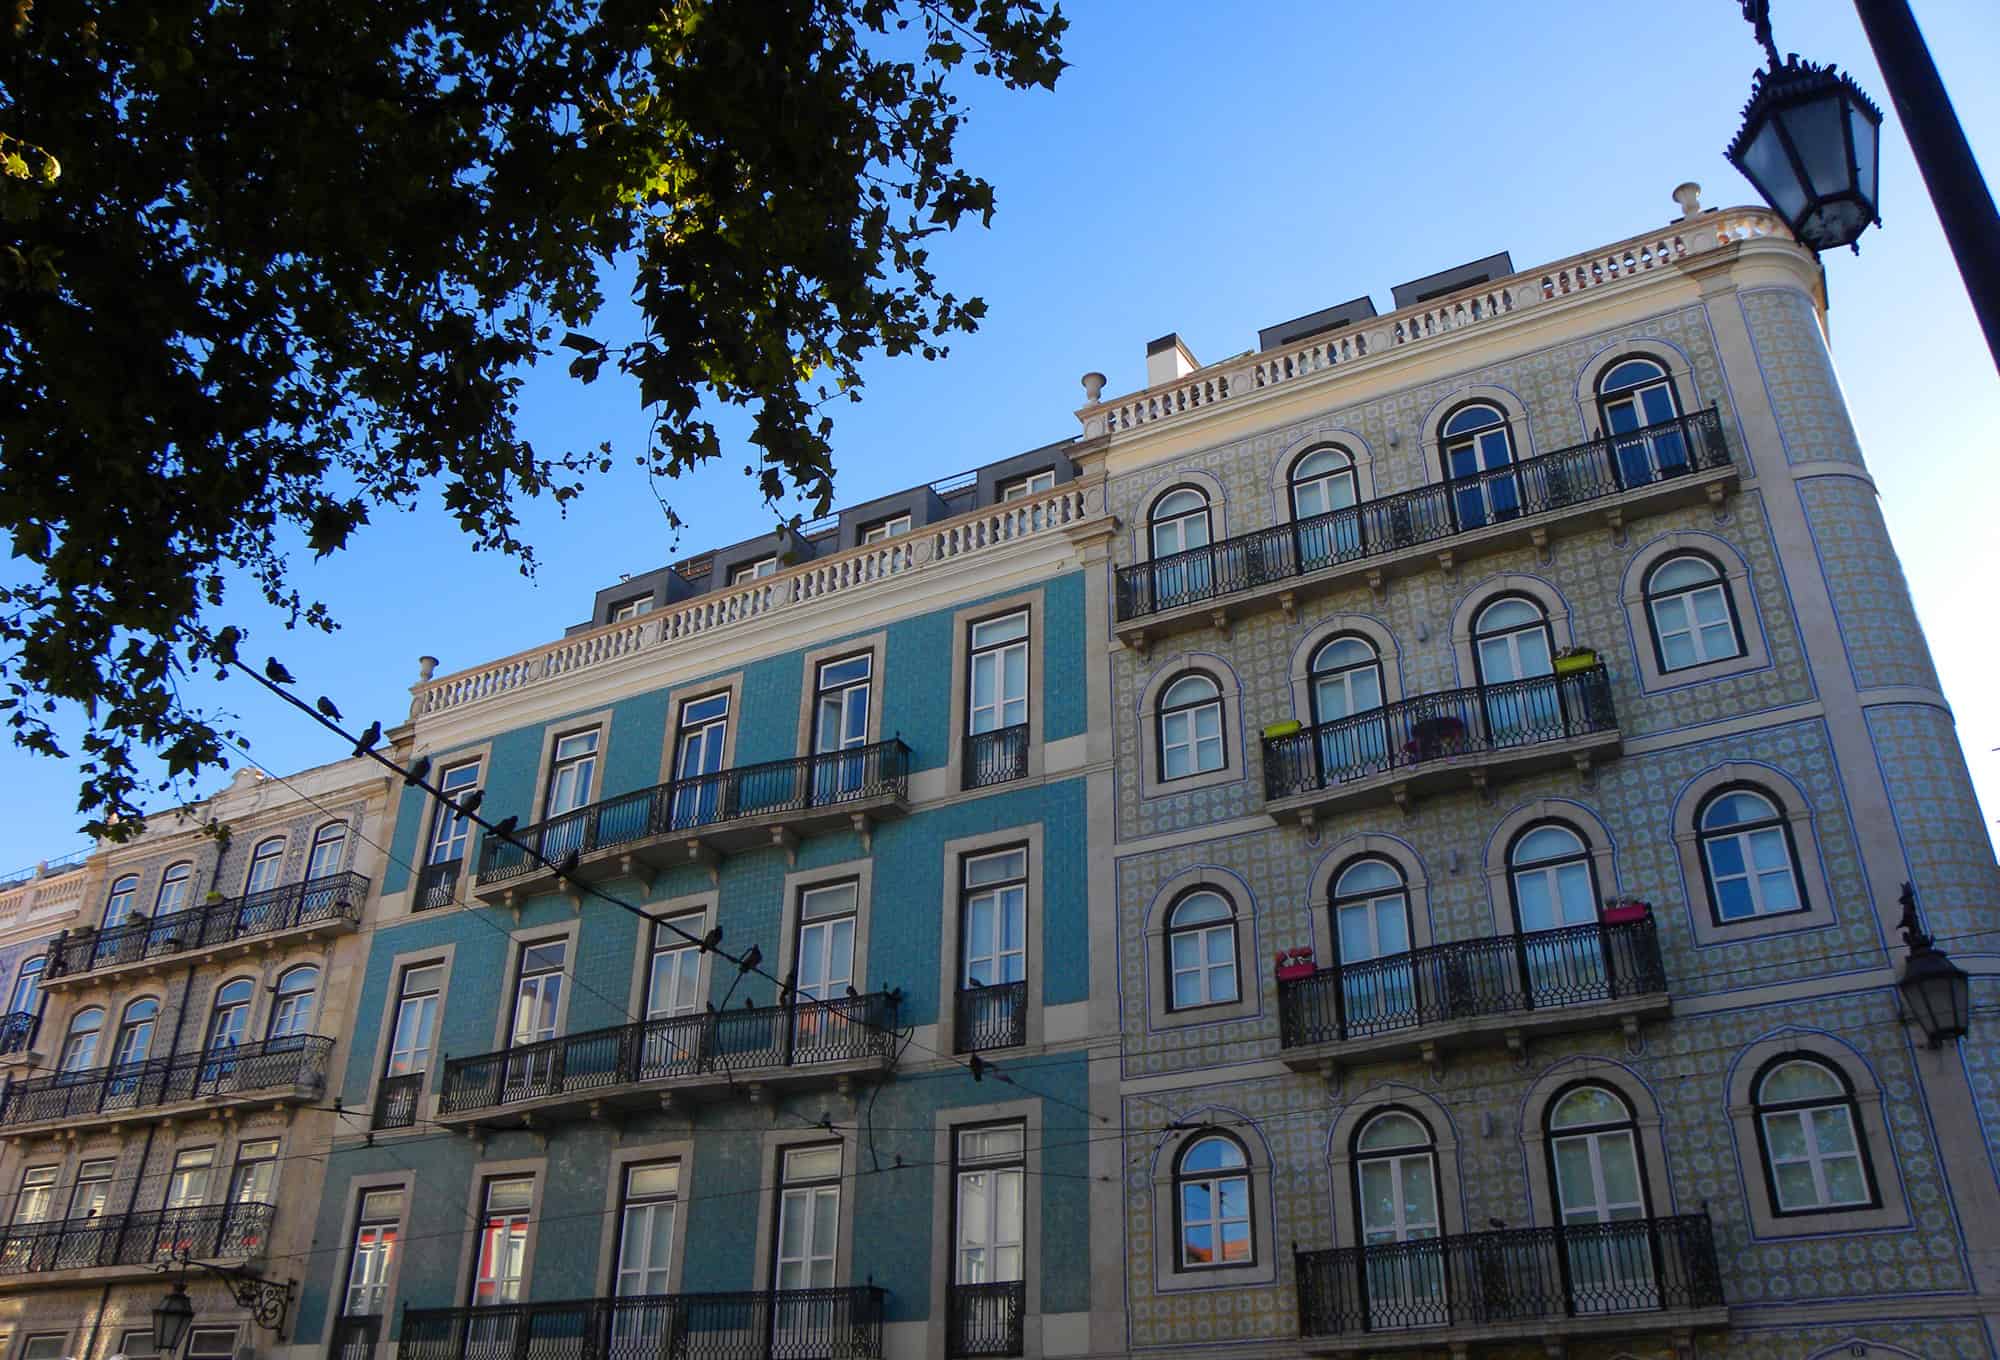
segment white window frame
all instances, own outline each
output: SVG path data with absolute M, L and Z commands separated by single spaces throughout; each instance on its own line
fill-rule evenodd
M 1003 504 L 1028 498 L 1055 489 L 1055 469 L 1047 468 L 1001 483 L 998 493 L 998 501 Z
M 733 587 L 773 576 L 778 572 L 778 559 L 775 554 L 751 562 L 740 564 L 732 569 L 728 584 Z

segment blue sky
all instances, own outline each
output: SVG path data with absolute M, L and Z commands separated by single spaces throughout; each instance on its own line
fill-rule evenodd
M 1761 55 L 1733 0 L 1669 6 L 1595 3 L 1263 4 L 1085 3 L 1074 5 L 1067 72 L 1053 95 L 977 89 L 962 158 L 997 185 L 999 209 L 990 231 L 965 230 L 933 252 L 949 287 L 988 300 L 988 320 L 945 361 L 875 360 L 864 404 L 836 410 L 840 501 L 849 504 L 1074 434 L 1081 373 L 1101 369 L 1115 393 L 1143 386 L 1144 342 L 1177 330 L 1204 362 L 1254 347 L 1256 328 L 1368 292 L 1387 311 L 1391 284 L 1506 248 L 1523 269 L 1667 222 L 1677 182 L 1699 180 L 1708 206 L 1754 202 L 1754 194 L 1722 157 Z M 1988 811 L 2000 813 L 2000 718 L 1991 602 L 2000 549 L 1991 514 L 2000 501 L 2000 386 L 1893 111 L 1883 130 L 1882 227 L 1864 237 L 1862 255 L 1827 256 L 1834 356 Z M 401 720 L 421 653 L 455 670 L 549 640 L 586 615 L 595 589 L 678 556 L 646 479 L 623 460 L 562 517 L 536 506 L 525 517 L 543 566 L 532 584 L 501 558 L 476 556 L 444 514 L 429 509 L 377 520 L 346 554 L 301 573 L 345 625 L 333 638 L 284 631 L 253 613 L 252 653 L 279 652 L 310 693 L 328 692 L 351 718 Z M 1990 181 L 2000 172 L 2000 7 L 1987 0 L 1915 0 L 1917 15 Z M 80 847 L 71 769 L 7 749 L 0 760 L 12 807 L 0 830 L 0 866 L 24 865 Z M 552 379 L 533 383 L 524 424 L 543 446 L 636 445 L 644 425 L 625 392 Z M 680 553 L 733 542 L 771 524 L 736 457 L 662 489 L 688 522 Z M 1890 103 L 1851 6 L 1841 0 L 1774 0 L 1779 49 L 1842 65 L 1887 109 Z M 237 711 L 260 763 L 296 770 L 343 754 L 328 735 L 239 680 L 204 692 Z

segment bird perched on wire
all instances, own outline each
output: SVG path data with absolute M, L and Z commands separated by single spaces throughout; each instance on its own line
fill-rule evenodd
M 358 757 L 367 754 L 380 740 L 382 733 L 382 727 L 380 721 L 374 721 L 357 739 L 354 750 L 354 755 Z
M 288 670 L 274 657 L 268 657 L 265 669 L 265 676 L 276 684 L 288 685 L 294 682 L 294 678 Z
M 343 719 L 340 711 L 328 697 L 321 695 L 316 700 L 316 707 L 320 714 L 337 723 Z

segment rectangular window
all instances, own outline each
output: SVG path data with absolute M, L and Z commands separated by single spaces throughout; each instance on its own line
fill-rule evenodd
M 670 1291 L 672 1247 L 678 1206 L 679 1166 L 675 1160 L 627 1167 L 625 1174 L 620 1219 L 615 1293 L 619 1296 L 666 1294 Z
M 960 953 L 962 960 L 954 1039 L 959 1052 L 1015 1046 L 1025 1042 L 1025 966 L 1027 852 L 1024 846 L 962 858 Z
M 556 739 L 543 816 L 553 818 L 588 805 L 591 801 L 599 741 L 599 731 L 592 729 L 560 736 Z
M 196 1327 L 191 1330 L 184 1353 L 188 1360 L 234 1360 L 240 1329 L 233 1327 Z
M 558 939 L 525 945 L 521 951 L 511 1026 L 512 1043 L 516 1046 L 540 1042 L 556 1036 L 567 941 Z
M 798 945 L 795 969 L 800 1001 L 827 1000 L 842 997 L 853 980 L 854 945 L 859 885 L 850 881 L 805 889 L 800 895 Z
M 435 1031 L 439 998 L 444 976 L 443 966 L 435 962 L 406 966 L 398 993 L 398 1004 L 385 1075 L 391 1077 L 420 1074 L 426 1071 Z
M 75 1219 L 95 1218 L 102 1214 L 107 1202 L 116 1159 L 105 1158 L 86 1161 L 80 1165 L 72 1195 L 68 1217 Z
M 435 810 L 427 864 L 455 863 L 463 860 L 467 850 L 471 821 L 445 803 L 439 803 Z M 439 789 L 453 800 L 461 800 L 479 786 L 482 762 L 473 760 L 449 767 L 439 777 Z
M 275 1188 L 279 1155 L 279 1141 L 274 1139 L 243 1142 L 239 1146 L 232 1181 L 230 1202 L 245 1204 L 271 1204 L 275 1202 Z
M 866 527 L 863 532 L 861 542 L 866 545 L 909 534 L 911 527 L 911 516 L 907 513 L 879 521 Z
M 771 556 L 735 567 L 730 574 L 730 584 L 733 586 L 775 575 L 778 569 L 778 560 L 776 556 Z
M 835 1282 L 840 1206 L 841 1147 L 837 1144 L 785 1149 L 781 1155 L 781 1183 L 773 1287 L 781 1291 L 831 1287 Z
M 699 938 L 702 934 L 703 918 L 699 913 L 673 918 L 671 924 L 664 922 L 655 925 L 647 993 L 645 1018 L 649 1020 L 694 1014 L 702 1009 L 702 999 L 699 994 L 700 950 L 687 937 Z
M 67 1334 L 37 1334 L 24 1338 L 18 1360 L 61 1360 L 65 1353 L 67 1342 Z
M 131 1360 L 140 1360 L 158 1355 L 152 1328 L 126 1330 L 119 1341 L 119 1351 Z
M 1055 484 L 1054 469 L 1045 469 L 1002 483 L 999 489 L 1000 502 L 1011 502 L 1052 490 Z
M 1002 617 L 972 624 L 970 630 L 968 732 L 978 734 L 1027 723 L 1028 653 L 1029 616 L 1025 609 Z
M 347 1316 L 381 1316 L 386 1310 L 388 1281 L 394 1263 L 404 1204 L 404 1192 L 400 1189 L 365 1191 L 361 1198 L 342 1313 Z
M 654 607 L 654 597 L 650 592 L 613 604 L 608 621 L 615 623 L 633 620 L 650 613 Z
M 53 1205 L 53 1190 L 58 1170 L 55 1165 L 28 1168 L 23 1172 L 13 1220 L 17 1224 L 28 1224 L 44 1222 L 50 1218 Z
M 820 803 L 834 802 L 863 792 L 867 784 L 867 756 L 859 751 L 868 741 L 872 654 L 863 654 L 820 663 L 816 670 L 814 736 L 814 752 L 824 757 L 847 751 L 855 754 L 816 762 L 813 783 L 813 799 Z
M 23 1014 L 37 1014 L 40 1008 L 40 982 L 46 963 L 46 957 L 35 957 L 24 962 L 15 981 L 9 1008 L 11 1012 Z
M 215 1147 L 208 1146 L 183 1150 L 176 1154 L 170 1175 L 164 1207 L 169 1210 L 202 1206 L 208 1202 L 215 1160 Z
M 953 1283 L 965 1285 L 1009 1282 L 1023 1280 L 1025 1128 L 1019 1123 L 959 1130 L 955 1139 L 954 1263 Z
M 511 1303 L 521 1301 L 526 1241 L 533 1191 L 533 1177 L 490 1178 L 485 1184 L 485 1201 L 478 1252 L 477 1267 L 471 1302 L 475 1306 Z
M 673 768 L 676 783 L 671 810 L 672 824 L 677 829 L 705 825 L 716 820 L 722 809 L 723 781 L 716 777 L 723 768 L 731 696 L 725 692 L 682 701 L 677 728 L 677 746 Z

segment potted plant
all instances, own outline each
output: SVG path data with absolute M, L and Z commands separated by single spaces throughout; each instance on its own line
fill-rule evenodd
M 1619 924 L 1645 919 L 1653 913 L 1651 903 L 1628 895 L 1623 897 L 1607 899 L 1601 914 L 1602 921 L 1607 924 Z
M 1586 671 L 1598 665 L 1598 656 L 1594 649 L 1576 646 L 1561 649 L 1556 653 L 1553 662 L 1555 674 L 1560 675 Z
M 1277 979 L 1282 982 L 1299 980 L 1311 977 L 1316 971 L 1313 947 L 1305 946 L 1279 952 L 1274 957 Z
M 1262 730 L 1263 737 L 1268 740 L 1291 736 L 1302 730 L 1303 723 L 1297 718 L 1275 722 L 1265 725 Z

